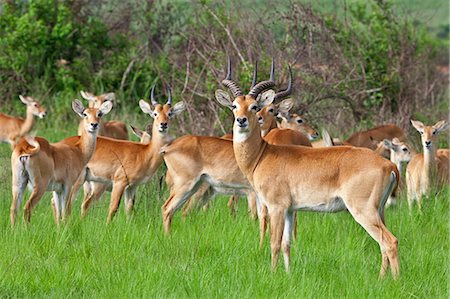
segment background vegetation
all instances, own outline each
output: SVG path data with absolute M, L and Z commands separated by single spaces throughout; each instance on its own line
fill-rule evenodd
M 182 117 L 180 131 L 184 133 L 220 134 L 229 130 L 231 121 L 229 113 L 220 111 L 212 96 L 223 78 L 226 52 L 233 58 L 236 78 L 243 88 L 248 88 L 253 61 L 261 60 L 260 79 L 267 75 L 270 58 L 275 57 L 277 64 L 277 77 L 281 89 L 286 77 L 286 66 L 289 62 L 294 67 L 296 109 L 305 114 L 317 125 L 339 128 L 364 127 L 393 121 L 408 129 L 411 116 L 425 119 L 433 111 L 439 110 L 445 113 L 448 75 L 448 2 L 436 0 L 431 2 L 411 1 L 356 0 L 338 1 L 266 1 L 254 0 L 221 2 L 213 0 L 191 1 L 112 0 L 107 1 L 74 0 L 68 1 L 48 0 L 10 1 L 1 4 L 0 33 L 0 109 L 7 112 L 23 109 L 17 98 L 18 93 L 32 95 L 43 100 L 52 110 L 52 119 L 56 121 L 73 118 L 67 102 L 79 95 L 79 89 L 97 93 L 113 91 L 118 95 L 117 115 L 125 120 L 138 111 L 137 100 L 148 95 L 150 87 L 157 83 L 162 97 L 163 83 L 170 84 L 174 90 L 175 98 L 188 102 L 189 112 Z

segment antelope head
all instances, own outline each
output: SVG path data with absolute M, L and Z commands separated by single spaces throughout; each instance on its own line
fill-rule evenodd
M 153 137 L 158 133 L 162 135 L 167 135 L 168 130 L 171 119 L 178 115 L 186 109 L 185 103 L 183 101 L 179 102 L 172 106 L 172 96 L 170 87 L 167 87 L 168 101 L 164 104 L 158 103 L 155 99 L 154 92 L 155 86 L 153 86 L 151 90 L 151 105 L 142 99 L 138 102 L 140 107 L 143 112 L 150 115 L 154 119 L 153 126 Z
M 36 116 L 42 119 L 46 114 L 46 109 L 42 106 L 41 106 L 39 102 L 33 99 L 32 97 L 19 95 L 20 100 L 26 105 L 27 105 L 27 113 L 31 113 Z
M 437 135 L 448 128 L 448 124 L 446 121 L 442 120 L 436 123 L 435 125 L 431 126 L 425 126 L 422 122 L 413 120 L 411 120 L 411 122 L 414 127 L 421 135 L 421 139 L 424 150 L 431 150 L 436 147 L 434 145 Z

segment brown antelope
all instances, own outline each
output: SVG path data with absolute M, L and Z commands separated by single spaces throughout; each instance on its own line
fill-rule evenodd
M 294 128 L 298 130 L 286 128 L 278 128 L 276 117 L 288 118 L 290 114 L 288 114 L 294 103 L 293 103 L 292 99 L 287 99 L 278 103 L 273 103 L 263 108 L 257 112 L 258 122 L 261 128 L 261 134 L 265 141 L 271 144 L 278 145 L 296 145 L 311 146 L 311 143 L 305 132 L 316 132 L 308 124 L 304 123 Z M 292 94 L 292 71 L 289 66 L 289 74 L 288 85 L 286 89 L 278 92 L 275 95 L 274 101 L 277 101 Z M 265 222 L 266 210 L 263 205 L 261 214 L 262 228 L 265 232 Z M 236 196 L 232 196 L 228 204 L 231 207 L 236 206 L 238 197 Z M 257 67 L 255 63 L 255 70 L 252 85 L 256 84 L 256 79 Z M 272 81 L 274 76 L 274 61 L 272 61 L 271 75 Z M 232 139 L 232 135 L 228 135 L 222 136 L 222 139 L 226 137 Z M 262 239 L 261 239 L 261 246 L 263 241 Z
M 137 128 L 130 125 L 131 128 L 133 133 L 140 139 L 139 142 L 144 144 L 148 144 L 151 140 L 152 125 L 148 125 L 145 130 L 146 131 L 143 131 Z
M 11 144 L 11 148 L 13 149 L 18 140 L 22 137 L 28 134 L 31 130 L 34 124 L 34 116 L 37 116 L 42 119 L 46 114 L 46 109 L 41 106 L 39 102 L 28 96 L 19 95 L 19 99 L 27 106 L 26 115 L 25 119 L 17 117 L 10 116 L 2 113 L 0 113 L 0 142 L 6 142 Z
M 144 100 L 139 101 L 140 108 L 144 113 L 148 114 L 154 118 L 152 129 L 152 140 L 147 144 L 113 139 L 105 137 L 98 137 L 96 150 L 91 160 L 89 161 L 85 175 L 81 177 L 74 189 L 78 190 L 79 184 L 85 181 L 85 193 L 81 211 L 82 216 L 85 216 L 92 201 L 97 199 L 105 190 L 104 188 L 112 187 L 111 198 L 107 222 L 110 223 L 117 210 L 122 196 L 124 193 L 125 201 L 125 207 L 127 214 L 131 214 L 134 204 L 134 199 L 137 187 L 141 184 L 146 183 L 154 174 L 162 163 L 163 159 L 159 152 L 162 146 L 166 145 L 169 141 L 168 131 L 171 120 L 185 110 L 185 106 L 184 102 L 179 102 L 172 107 L 172 96 L 169 88 L 167 89 L 168 93 L 168 99 L 167 103 L 163 105 L 158 103 L 154 97 L 154 86 L 151 93 L 151 106 Z M 98 187 L 100 184 L 92 186 L 92 184 L 101 183 L 103 188 Z
M 12 186 L 12 193 L 13 197 L 10 214 L 11 224 L 14 225 L 17 211 L 23 197 L 26 186 L 29 185 L 31 189 L 31 194 L 24 208 L 24 219 L 29 224 L 32 211 L 41 198 L 45 191 L 53 191 L 52 206 L 56 223 L 66 218 L 66 209 L 70 213 L 70 201 L 66 203 L 66 199 L 70 198 L 72 187 L 94 152 L 96 145 L 96 138 L 101 117 L 110 112 L 113 105 L 109 102 L 105 102 L 98 108 L 89 108 L 85 109 L 80 101 L 76 100 L 72 102 L 72 109 L 83 119 L 84 129 L 81 136 L 69 137 L 73 141 L 70 145 L 66 143 L 66 139 L 56 143 L 50 143 L 45 139 L 41 137 L 22 139 L 14 149 L 11 159 L 13 181 Z
M 421 135 L 421 140 L 423 148 L 423 152 L 414 156 L 409 163 L 406 170 L 407 195 L 409 208 L 411 209 L 413 201 L 416 199 L 420 210 L 421 206 L 421 197 L 429 191 L 432 185 L 449 184 L 449 149 L 437 149 L 436 138 L 438 134 L 447 129 L 448 123 L 443 120 L 438 122 L 432 126 L 426 126 L 420 121 L 411 120 L 411 122 L 414 127 Z
M 258 200 L 262 200 L 268 208 L 270 220 L 270 230 L 272 258 L 272 269 L 276 269 L 280 248 L 283 250 L 286 270 L 289 270 L 290 250 L 294 211 L 299 210 L 334 212 L 347 209 L 358 223 L 379 243 L 382 255 L 380 275 L 384 275 L 390 265 L 394 277 L 399 275 L 398 241 L 386 227 L 384 223 L 384 205 L 396 185 L 399 174 L 396 165 L 365 148 L 338 147 L 314 149 L 310 147 L 271 145 L 262 139 L 256 115 L 257 109 L 268 105 L 274 100 L 274 92 L 270 90 L 258 97 L 263 91 L 274 86 L 274 81 L 264 81 L 255 85 L 245 96 L 236 83 L 231 80 L 231 71 L 227 76 L 222 82 L 233 94 L 234 101 L 225 92 L 216 92 L 216 97 L 219 103 L 232 109 L 235 119 L 233 130 L 233 145 L 235 157 L 238 165 L 256 192 Z
M 397 138 L 401 141 L 406 141 L 406 136 L 404 130 L 393 124 L 386 125 L 382 125 L 365 131 L 356 132 L 348 138 L 344 144 L 346 145 L 350 144 L 354 146 L 370 148 L 370 149 L 375 150 L 377 146 L 379 141 L 386 139 L 392 140 L 393 138 Z
M 307 124 L 303 116 L 302 116 L 295 113 L 291 114 L 283 115 L 281 116 L 282 120 L 278 127 L 282 128 L 285 128 L 290 129 L 301 132 L 302 133 L 308 137 L 310 141 L 317 139 L 319 135 L 318 132 Z
M 94 200 L 99 199 L 103 194 L 106 190 L 112 191 L 111 190 L 111 184 L 104 184 L 100 182 L 90 182 L 90 184 L 87 183 L 84 185 L 85 189 L 85 194 L 88 194 L 94 197 L 93 201 Z M 151 140 L 151 136 L 152 126 L 150 125 L 147 126 L 145 131 L 143 131 L 130 125 L 132 131 L 140 140 L 139 142 L 143 144 L 148 144 Z M 77 194 L 74 194 L 73 199 L 75 199 L 76 195 Z
M 113 138 L 115 139 L 128 140 L 128 131 L 125 123 L 118 121 L 112 121 L 102 122 L 98 135 Z M 88 101 L 88 106 L 91 108 L 95 107 L 96 108 L 100 107 L 105 101 L 110 101 L 114 106 L 115 98 L 115 93 L 108 93 L 96 96 L 88 92 L 80 91 L 81 96 Z M 78 135 L 81 135 L 83 129 L 83 125 L 81 121 L 78 130 Z

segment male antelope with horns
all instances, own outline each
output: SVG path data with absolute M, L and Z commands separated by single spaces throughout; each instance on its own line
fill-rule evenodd
M 317 149 L 304 147 L 270 145 L 262 139 L 256 113 L 260 107 L 268 106 L 274 99 L 274 91 L 262 92 L 273 87 L 275 83 L 270 80 L 257 83 L 246 96 L 231 78 L 231 71 L 222 82 L 233 94 L 234 100 L 230 99 L 228 93 L 219 90 L 215 93 L 219 103 L 232 109 L 235 119 L 233 130 L 233 146 L 237 164 L 246 177 L 257 194 L 258 199 L 263 201 L 267 205 L 270 219 L 270 234 L 272 257 L 272 269 L 276 268 L 280 249 L 282 248 L 286 270 L 289 271 L 290 251 L 294 211 L 298 210 L 332 212 L 348 209 L 354 218 L 380 245 L 382 257 L 380 276 L 384 276 L 390 265 L 394 278 L 399 275 L 398 241 L 386 227 L 384 221 L 384 205 L 395 187 L 399 174 L 395 165 L 367 149 L 346 147 Z

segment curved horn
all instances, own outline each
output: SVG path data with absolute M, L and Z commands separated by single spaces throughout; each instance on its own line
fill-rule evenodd
M 255 99 L 257 99 L 258 95 L 263 91 L 271 88 L 275 86 L 274 77 L 274 59 L 272 59 L 272 63 L 271 67 L 270 78 L 269 80 L 263 81 L 259 83 L 252 87 L 248 95 L 254 98 Z
M 166 90 L 167 90 L 168 98 L 167 103 L 165 104 L 169 105 L 172 105 L 172 96 L 171 89 L 169 85 L 167 85 Z
M 228 60 L 227 75 L 225 79 L 223 81 L 222 79 L 222 84 L 229 89 L 232 93 L 234 97 L 242 96 L 243 94 L 239 87 L 238 86 L 231 78 L 232 78 L 232 74 L 231 61 L 229 56 L 228 55 Z
M 256 60 L 254 64 L 254 69 L 252 81 L 251 88 L 252 88 L 256 85 L 257 77 L 257 69 L 258 63 Z
M 284 98 L 288 96 L 292 93 L 292 70 L 290 65 L 288 65 L 289 71 L 288 87 L 286 89 L 276 93 L 274 99 L 274 101 L 277 100 Z
M 151 102 L 153 106 L 155 106 L 159 103 L 155 100 L 154 96 L 154 92 L 155 86 L 154 84 L 151 90 Z

